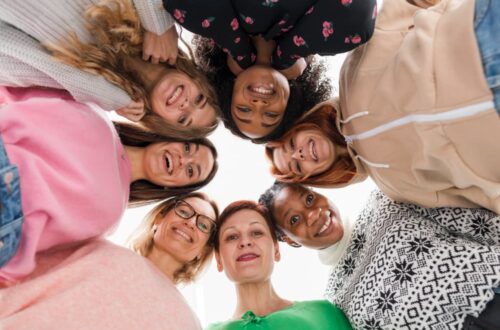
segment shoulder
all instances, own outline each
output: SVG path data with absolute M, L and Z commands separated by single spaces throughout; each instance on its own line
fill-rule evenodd
M 234 330 L 243 329 L 243 327 L 238 320 L 231 320 L 223 322 L 218 322 L 210 324 L 204 329 L 206 330 Z

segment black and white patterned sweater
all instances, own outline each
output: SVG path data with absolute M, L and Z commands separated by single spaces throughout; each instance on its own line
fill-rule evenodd
M 483 209 L 447 208 L 426 209 L 415 205 L 394 202 L 379 191 L 375 191 L 357 220 L 346 251 L 332 270 L 325 293 L 326 297 L 344 311 L 355 329 L 371 330 L 382 329 L 461 329 L 466 315 L 477 316 L 494 296 L 493 289 L 500 285 L 500 216 Z

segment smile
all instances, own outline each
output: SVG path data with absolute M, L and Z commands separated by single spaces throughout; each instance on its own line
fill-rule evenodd
M 173 172 L 174 168 L 173 163 L 173 159 L 169 152 L 167 150 L 164 155 L 166 171 L 170 176 Z
M 173 93 L 167 101 L 167 105 L 171 105 L 173 104 L 179 99 L 182 94 L 184 90 L 184 86 L 181 85 L 176 88 Z
M 329 230 L 332 226 L 333 221 L 332 219 L 334 215 L 334 214 L 332 211 L 328 210 L 327 213 L 328 218 L 327 219 L 322 226 L 318 232 L 314 235 L 315 237 L 324 236 L 328 234 L 330 230 Z
M 316 163 L 319 159 L 316 148 L 315 141 L 311 139 L 309 142 L 309 152 L 312 159 L 313 159 Z
M 188 234 L 181 230 L 176 228 L 174 228 L 173 231 L 180 237 L 181 237 L 188 242 L 191 243 L 193 242 L 193 240 Z
M 276 92 L 273 84 L 255 84 L 248 86 L 248 90 L 252 96 L 264 99 L 269 99 L 273 97 L 273 96 Z

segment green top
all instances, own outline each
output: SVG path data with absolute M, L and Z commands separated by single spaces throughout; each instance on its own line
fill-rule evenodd
M 273 330 L 300 329 L 325 330 L 329 329 L 340 330 L 353 330 L 343 311 L 326 300 L 316 300 L 312 301 L 297 302 L 290 306 L 261 317 L 256 315 L 251 311 L 247 311 L 240 320 L 235 320 L 210 324 L 205 330 L 251 330 L 255 329 L 262 330 L 272 329 Z

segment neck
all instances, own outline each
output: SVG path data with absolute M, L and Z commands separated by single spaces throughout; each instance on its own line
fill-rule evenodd
M 152 251 L 151 249 L 150 253 L 145 257 L 150 261 L 165 275 L 174 282 L 174 275 L 176 271 L 182 268 L 183 264 L 174 258 L 169 254 L 162 251 L 153 246 Z
M 256 56 L 256 64 L 271 66 L 272 52 L 274 51 L 275 47 L 275 43 L 273 40 L 267 41 L 262 37 L 260 36 L 254 36 L 256 37 L 252 37 L 253 43 L 255 47 L 257 53 Z
M 131 172 L 132 174 L 130 182 L 131 183 L 137 180 L 145 179 L 145 174 L 143 165 L 142 161 L 144 153 L 144 148 L 128 146 L 125 145 L 124 148 L 130 161 L 131 167 Z
M 134 56 L 130 56 L 125 59 L 125 65 L 127 69 L 134 71 L 141 80 L 139 83 L 143 85 L 147 91 L 152 91 L 154 87 L 161 78 L 168 72 L 172 70 L 163 64 L 153 64 L 149 62 L 145 61 L 138 57 Z
M 263 316 L 284 308 L 292 304 L 292 302 L 279 297 L 276 293 L 269 279 L 263 282 L 239 284 L 236 285 L 237 297 L 237 304 L 236 309 L 233 315 L 233 319 L 240 319 L 244 313 L 250 310 L 256 315 Z

